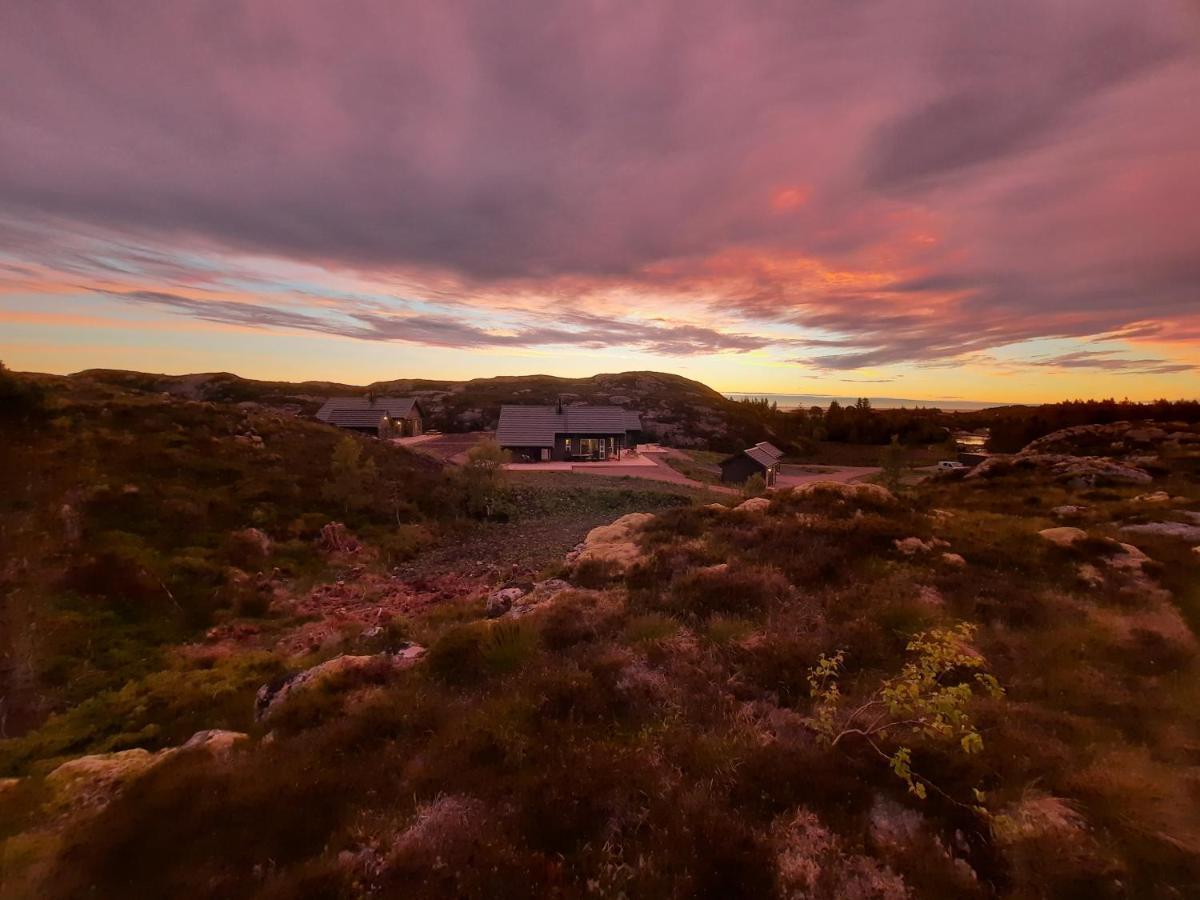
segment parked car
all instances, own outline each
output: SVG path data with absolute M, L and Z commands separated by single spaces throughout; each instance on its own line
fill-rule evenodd
M 968 467 L 959 461 L 947 460 L 938 462 L 937 467 L 940 470 L 952 470 L 966 468 Z

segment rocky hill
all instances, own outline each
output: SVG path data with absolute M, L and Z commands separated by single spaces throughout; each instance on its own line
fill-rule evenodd
M 87 370 L 70 377 L 150 393 L 163 393 L 195 400 L 254 403 L 311 415 L 329 395 L 374 393 L 418 397 L 427 414 L 429 427 L 447 431 L 494 430 L 502 403 L 550 404 L 556 402 L 616 405 L 642 413 L 647 432 L 657 439 L 675 446 L 735 450 L 765 439 L 787 444 L 789 436 L 782 420 L 766 421 L 761 412 L 729 399 L 701 383 L 670 374 L 651 372 L 632 372 L 568 379 L 543 375 L 509 376 L 461 381 L 402 379 L 355 386 L 324 382 L 285 383 L 257 381 L 223 373 L 170 376 L 108 370 Z
M 86 441 L 63 451 L 30 488 L 15 472 L 39 456 L 7 460 L 5 536 L 19 534 L 28 551 L 5 558 L 5 598 L 34 596 L 55 610 L 27 647 L 38 678 L 58 679 L 75 702 L 20 737 L 0 741 L 0 897 L 839 897 L 1185 897 L 1200 888 L 1200 818 L 1196 813 L 1200 592 L 1200 429 L 1126 425 L 1060 433 L 965 476 L 952 472 L 893 493 L 873 484 L 814 484 L 760 498 L 621 509 L 543 568 L 462 577 L 478 552 L 450 534 L 452 576 L 411 575 L 380 556 L 392 530 L 367 510 L 348 527 L 292 532 L 293 505 L 315 502 L 282 480 L 260 480 L 252 460 L 302 451 L 320 429 L 226 406 L 132 395 L 106 398 L 113 414 L 58 399 L 56 435 L 94 432 L 108 488 L 58 506 Z M 153 558 L 115 579 L 83 566 L 122 529 L 149 547 L 249 573 L 257 602 L 229 603 L 205 632 L 158 636 L 151 655 L 143 628 L 176 617 Z M 202 513 L 171 529 L 184 484 L 211 488 L 218 531 L 201 531 Z M 179 423 L 202 432 L 205 469 L 169 419 L 180 411 L 205 418 Z M 443 496 L 408 513 L 436 541 Z M 128 684 L 76 677 L 103 665 L 124 665 Z M 105 622 L 103 648 L 72 631 Z M 414 566 L 439 551 L 433 545 L 409 548 Z M 45 654 L 46 633 L 77 641 Z M 128 608 L 121 599 L 140 585 L 143 607 Z M 148 476 L 124 488 L 140 458 Z M 70 669 L 72 655 L 91 658 L 91 670 Z

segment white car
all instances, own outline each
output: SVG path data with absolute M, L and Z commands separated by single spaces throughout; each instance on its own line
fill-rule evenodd
M 937 467 L 940 470 L 952 470 L 966 468 L 966 465 L 958 461 L 945 460 L 938 462 Z

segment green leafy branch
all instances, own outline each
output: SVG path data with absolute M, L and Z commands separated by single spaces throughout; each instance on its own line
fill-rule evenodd
M 896 676 L 886 680 L 861 704 L 852 708 L 846 705 L 838 683 L 845 657 L 844 650 L 820 658 L 807 677 L 815 705 L 807 724 L 833 747 L 849 738 L 863 739 L 907 786 L 912 794 L 924 800 L 928 786 L 937 787 L 911 769 L 911 749 L 899 742 L 919 738 L 937 742 L 956 741 L 963 752 L 970 755 L 983 749 L 983 740 L 970 717 L 969 704 L 977 691 L 996 698 L 1005 693 L 995 678 L 985 671 L 986 660 L 970 646 L 977 627 L 964 622 L 953 628 L 937 628 L 915 635 L 905 647 L 911 656 Z M 883 747 L 884 742 L 895 746 L 889 754 Z

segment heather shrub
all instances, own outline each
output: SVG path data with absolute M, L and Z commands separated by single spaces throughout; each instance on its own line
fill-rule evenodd
M 425 661 L 425 667 L 434 678 L 452 685 L 466 685 L 480 680 L 484 675 L 483 652 L 482 647 L 486 630 L 479 622 L 449 627 L 429 648 Z
M 583 560 L 575 564 L 571 573 L 571 581 L 580 587 L 590 589 L 600 589 L 610 584 L 621 576 L 621 568 L 611 560 L 597 559 L 592 558 Z
M 791 596 L 792 587 L 779 572 L 768 569 L 754 569 L 725 566 L 714 566 L 684 573 L 673 581 L 669 590 L 660 602 L 668 611 L 698 619 L 705 619 L 714 614 L 752 615 L 760 613 Z
M 538 612 L 536 622 L 543 645 L 553 651 L 563 651 L 578 644 L 592 641 L 612 628 L 620 614 L 620 610 L 607 598 L 601 595 L 573 591 L 559 594 L 547 608 Z
M 765 479 L 762 474 L 756 472 L 746 479 L 742 487 L 742 496 L 747 499 L 762 496 L 766 491 L 766 484 Z
M 806 675 L 808 668 L 815 663 L 827 645 L 825 633 L 818 627 L 811 628 L 799 623 L 789 623 L 770 621 L 760 637 L 740 649 L 735 657 L 743 680 L 762 694 L 774 697 L 780 705 L 795 706 L 808 697 L 809 691 Z
M 416 557 L 424 550 L 435 543 L 435 539 L 428 528 L 419 524 L 405 524 L 364 532 L 364 538 L 379 552 L 381 559 L 386 565 L 393 566 Z
M 433 677 L 448 684 L 466 686 L 479 682 L 488 676 L 508 673 L 521 667 L 535 655 L 538 645 L 538 635 L 534 625 L 526 620 L 501 620 L 493 622 L 477 622 L 453 626 L 443 632 L 429 649 L 425 664 Z
M 631 617 L 625 625 L 624 634 L 625 639 L 634 646 L 658 642 L 674 636 L 679 632 L 681 626 L 679 621 L 673 617 L 657 613 L 649 613 Z
M 538 635 L 532 623 L 527 620 L 503 620 L 490 623 L 481 644 L 482 662 L 487 672 L 499 674 L 511 672 L 521 667 L 535 655 L 538 645 Z
M 284 733 L 301 731 L 333 718 L 343 710 L 348 694 L 369 686 L 385 684 L 395 676 L 395 669 L 387 659 L 378 659 L 368 665 L 351 668 L 323 677 L 316 683 L 292 692 L 271 710 L 270 726 Z
M 723 646 L 740 641 L 754 633 L 756 627 L 754 623 L 746 619 L 728 615 L 717 614 L 710 617 L 703 632 L 704 637 L 714 645 Z
M 124 615 L 136 616 L 154 613 L 170 615 L 173 599 L 158 575 L 159 557 L 135 535 L 121 532 L 109 532 L 96 540 L 97 551 L 74 562 L 64 576 L 64 586 L 79 593 L 104 599 Z

